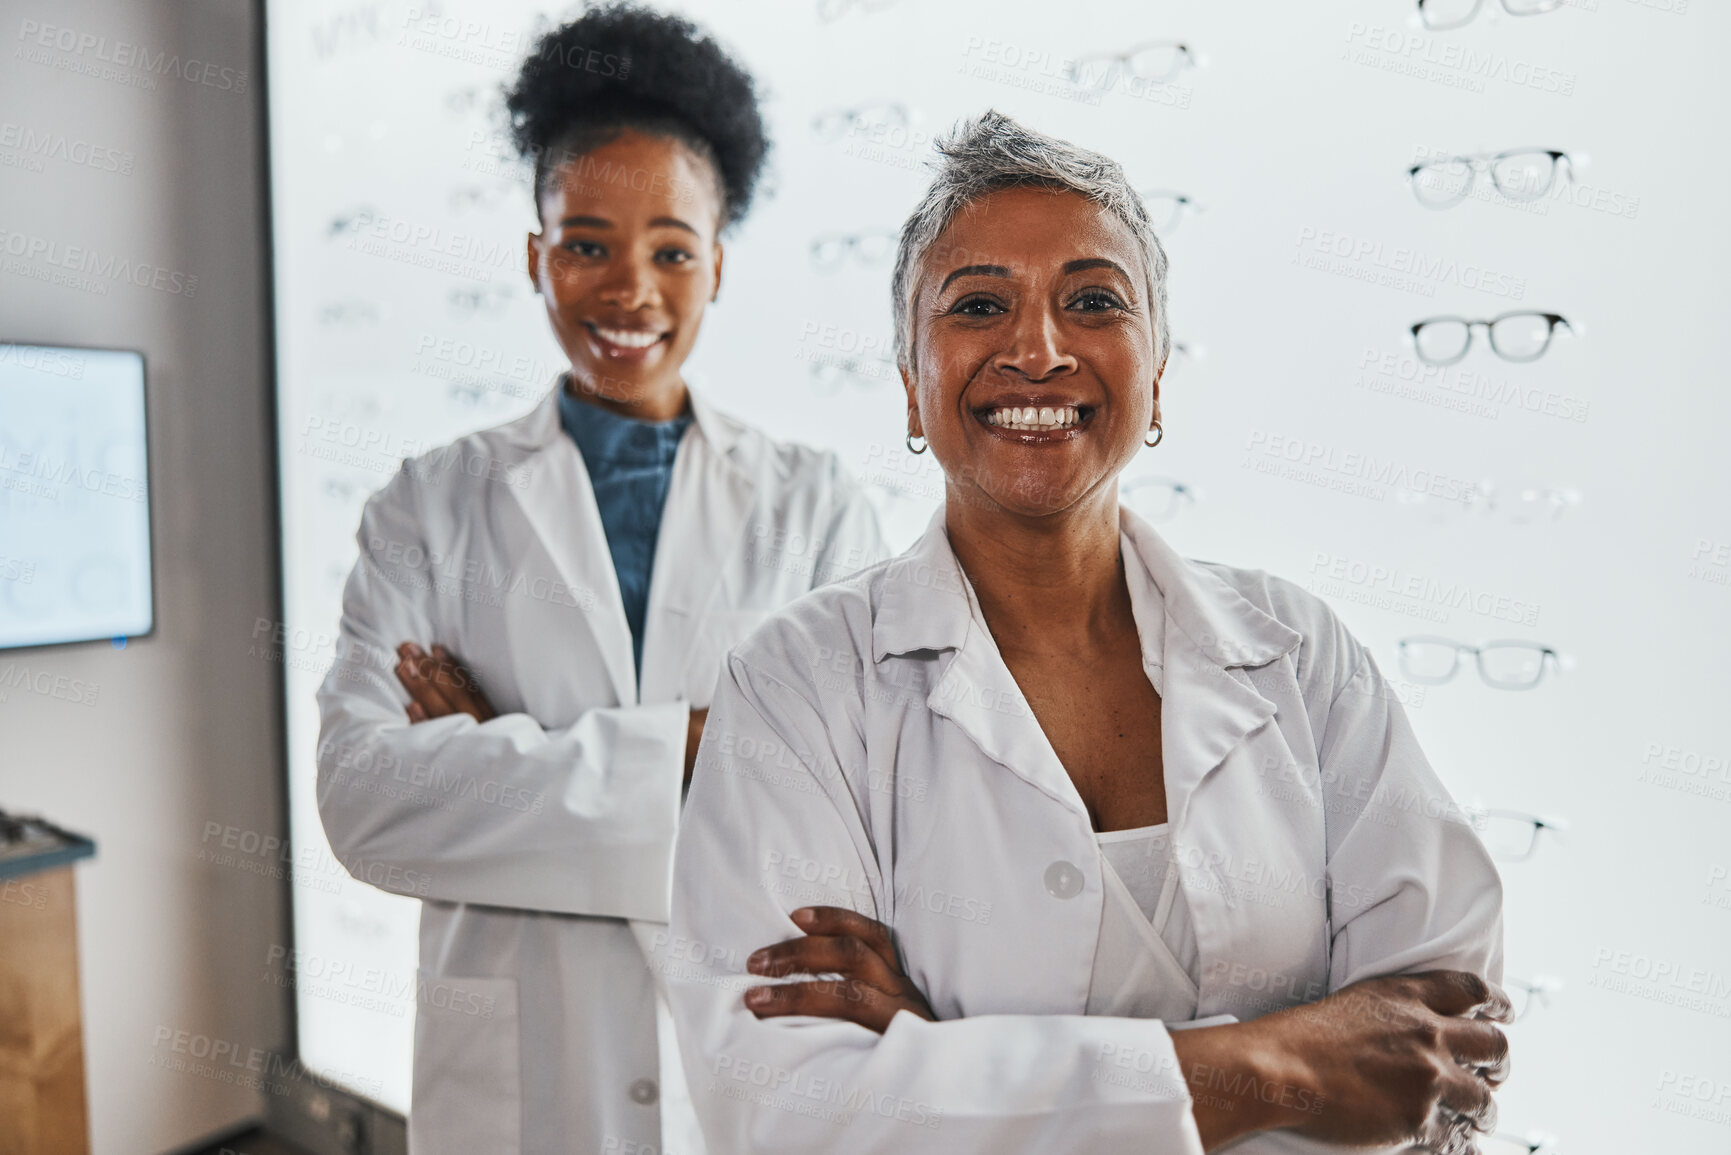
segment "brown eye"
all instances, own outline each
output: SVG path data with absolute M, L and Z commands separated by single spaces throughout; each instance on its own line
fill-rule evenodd
M 1122 302 L 1113 294 L 1105 290 L 1093 289 L 1085 292 L 1077 297 L 1072 303 L 1072 307 L 1079 307 L 1086 312 L 1098 312 L 1110 309 L 1123 309 Z
M 1006 311 L 1000 303 L 989 297 L 981 296 L 964 297 L 948 310 L 950 315 L 956 315 L 980 317 L 992 316 Z

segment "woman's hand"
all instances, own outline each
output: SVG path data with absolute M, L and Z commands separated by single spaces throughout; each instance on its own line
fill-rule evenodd
M 399 662 L 394 670 L 398 679 L 411 696 L 406 712 L 413 724 L 457 713 L 467 713 L 478 722 L 484 722 L 496 716 L 496 712 L 481 690 L 473 675 L 442 645 L 435 644 L 430 655 L 413 642 L 406 642 L 398 647 Z
M 1508 1040 L 1493 1023 L 1512 1021 L 1512 1007 L 1503 992 L 1466 971 L 1433 971 L 1361 981 L 1317 1002 L 1272 1014 L 1246 1024 L 1254 1032 L 1239 1044 L 1250 1047 L 1270 1085 L 1308 1090 L 1310 1096 L 1257 1095 L 1270 1112 L 1265 1128 L 1289 1129 L 1319 1140 L 1357 1146 L 1414 1143 L 1445 1155 L 1476 1153 L 1475 1135 L 1494 1130 L 1497 1116 L 1492 1092 L 1508 1077 Z M 1172 1035 L 1183 1063 L 1186 1031 Z M 1193 1071 L 1188 1074 L 1194 1095 L 1199 1089 Z
M 808 1015 L 852 1021 L 882 1034 L 898 1011 L 907 1010 L 927 1020 L 936 1020 L 924 996 L 900 969 L 889 929 L 879 921 L 841 907 L 820 906 L 797 909 L 789 916 L 807 935 L 756 950 L 746 964 L 749 973 L 771 977 L 799 974 L 837 974 L 839 979 L 822 979 L 752 988 L 745 993 L 745 1005 L 760 1019 L 792 1015 Z

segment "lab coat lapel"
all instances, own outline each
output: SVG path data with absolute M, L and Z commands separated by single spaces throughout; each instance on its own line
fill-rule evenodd
M 1136 597 L 1138 586 L 1150 580 L 1159 587 L 1165 618 L 1159 655 L 1146 649 L 1151 630 L 1140 629 L 1145 642 L 1144 665 L 1163 663 L 1162 746 L 1169 821 L 1174 831 L 1181 829 L 1197 786 L 1242 742 L 1275 714 L 1276 706 L 1253 687 L 1243 668 L 1272 662 L 1298 645 L 1301 635 L 1258 608 L 1210 572 L 1182 559 L 1139 517 L 1126 509 L 1121 515 L 1122 530 L 1146 570 L 1130 575 L 1133 607 L 1150 606 L 1148 597 Z
M 710 408 L 694 391 L 689 394 L 694 420 L 683 437 L 676 457 L 658 535 L 646 613 L 641 697 L 648 703 L 674 699 L 682 693 L 684 670 L 693 642 L 715 602 L 726 561 L 737 553 L 757 496 L 757 481 L 734 459 L 733 448 L 741 432 L 736 425 Z
M 1002 658 L 988 630 L 971 620 L 967 635 L 927 699 L 927 706 L 959 727 L 984 753 L 1088 821 L 1085 805 Z
M 929 709 L 959 727 L 986 755 L 1086 819 L 1086 807 L 975 610 L 972 590 L 948 542 L 941 506 L 920 541 L 892 564 L 886 575 L 884 598 L 874 624 L 874 649 L 879 660 L 887 653 L 904 653 L 916 649 L 953 650 L 926 699 Z
M 517 436 L 529 451 L 522 465 L 525 484 L 512 490 L 538 540 L 575 596 L 591 608 L 578 614 L 594 639 L 620 704 L 636 703 L 637 694 L 631 638 L 617 579 L 588 472 L 576 446 L 559 423 L 557 385 L 519 425 Z M 517 673 L 525 681 L 545 675 L 525 663 Z M 522 662 L 545 663 L 544 652 L 523 652 Z
M 1253 687 L 1242 668 L 1271 662 L 1297 645 L 1301 635 L 1259 609 L 1215 576 L 1181 558 L 1141 519 L 1126 509 L 1121 516 L 1122 532 L 1144 568 L 1126 570 L 1144 652 L 1144 666 L 1163 665 L 1162 747 L 1170 823 L 1179 830 L 1196 787 L 1247 737 L 1273 716 L 1276 707 Z M 974 610 L 973 594 L 948 542 L 941 508 L 919 542 L 891 567 L 874 629 L 876 657 L 923 648 L 956 650 L 928 698 L 928 707 L 956 724 L 987 754 L 1050 796 L 1086 816 L 1086 807 Z M 1162 629 L 1152 629 L 1149 581 L 1158 587 L 1165 617 Z

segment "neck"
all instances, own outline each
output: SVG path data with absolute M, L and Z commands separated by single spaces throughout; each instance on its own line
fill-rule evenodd
M 969 579 L 991 631 L 1001 649 L 1035 651 L 1068 651 L 1114 636 L 1131 610 L 1120 551 L 1117 490 L 1114 483 L 1103 497 L 1068 511 L 1036 518 L 981 507 L 952 493 L 946 505 L 946 526 L 952 548 Z
M 687 412 L 690 393 L 682 379 L 675 377 L 670 383 L 648 387 L 624 395 L 611 395 L 580 385 L 575 374 L 568 370 L 563 379 L 563 388 L 567 394 L 580 401 L 622 416 L 642 421 L 658 422 L 671 420 Z

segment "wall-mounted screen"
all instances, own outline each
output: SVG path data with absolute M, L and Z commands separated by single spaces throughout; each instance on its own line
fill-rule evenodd
M 136 352 L 0 342 L 0 648 L 7 648 L 135 637 L 152 631 L 153 607 L 148 489 L 144 359 Z

